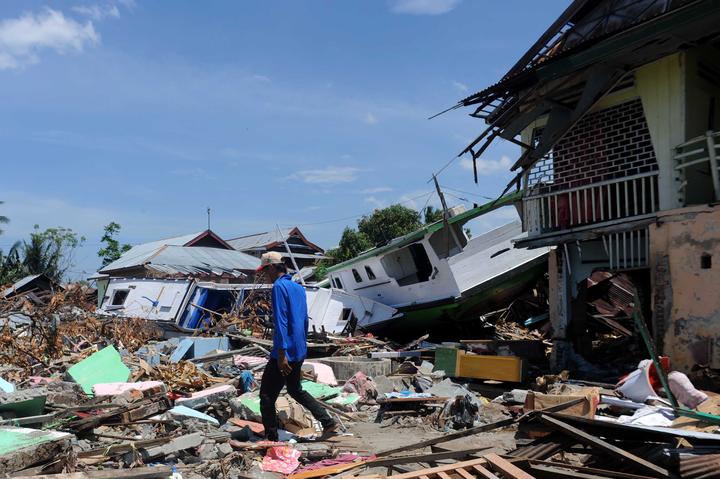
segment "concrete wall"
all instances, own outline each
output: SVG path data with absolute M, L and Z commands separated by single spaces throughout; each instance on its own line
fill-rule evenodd
M 674 369 L 687 372 L 696 364 L 709 364 L 713 367 L 720 368 L 720 261 L 720 206 L 698 206 L 663 212 L 659 215 L 658 222 L 650 226 L 650 242 L 653 289 L 653 320 L 662 351 L 670 356 Z

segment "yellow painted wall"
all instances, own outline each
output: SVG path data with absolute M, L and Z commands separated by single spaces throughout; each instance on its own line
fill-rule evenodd
M 720 367 L 720 207 L 698 206 L 660 213 L 657 224 L 650 225 L 651 266 L 653 273 L 653 312 L 655 319 L 663 323 L 655 326 L 661 328 L 661 337 L 664 353 L 670 356 L 673 368 L 687 373 L 697 363 L 709 363 L 714 367 Z M 701 268 L 701 257 L 705 254 L 711 255 L 712 266 L 708 269 Z
M 659 169 L 658 181 L 660 210 L 668 210 L 681 206 L 677 192 L 672 154 L 673 147 L 685 141 L 685 54 L 677 53 L 638 68 L 635 73 L 636 85 L 642 101 Z

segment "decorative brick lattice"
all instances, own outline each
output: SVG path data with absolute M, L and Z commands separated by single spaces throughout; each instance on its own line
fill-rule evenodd
M 542 176 L 550 174 L 551 183 L 546 180 L 542 180 L 541 192 L 560 191 L 576 187 L 653 171 L 658 169 L 649 131 L 640 99 L 636 99 L 586 115 L 578 124 L 556 144 L 550 160 L 543 160 L 537 164 L 528 177 L 530 185 L 538 182 Z M 544 162 L 546 170 L 542 170 Z

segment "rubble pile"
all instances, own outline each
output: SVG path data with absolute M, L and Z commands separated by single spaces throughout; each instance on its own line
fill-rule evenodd
M 271 344 L 263 323 L 263 298 L 247 303 L 256 327 L 237 322 L 222 335 L 217 327 L 168 335 L 145 319 L 97 317 L 83 290 L 71 288 L 51 295 L 20 294 L 0 302 L 0 449 L 0 473 L 26 477 L 43 474 L 75 477 L 289 477 L 301 479 L 344 473 L 387 475 L 388 464 L 407 473 L 409 464 L 420 476 L 434 474 L 422 464 L 442 460 L 447 471 L 478 466 L 502 477 L 545 477 L 557 473 L 610 475 L 622 472 L 663 478 L 680 472 L 686 477 L 707 477 L 720 456 L 720 395 L 696 389 L 686 375 L 671 371 L 669 358 L 661 361 L 676 407 L 666 393 L 652 361 L 644 361 L 615 385 L 574 380 L 571 373 L 546 375 L 546 333 L 536 326 L 525 326 L 520 319 L 528 313 L 512 305 L 492 318 L 493 329 L 485 339 L 469 339 L 454 343 L 430 343 L 427 334 L 407 344 L 398 344 L 370 336 L 340 336 L 317 330 L 309 334 L 310 357 L 303 365 L 303 388 L 324 406 L 342 426 L 339 436 L 321 437 L 322 428 L 305 409 L 285 394 L 276 402 L 282 430 L 279 443 L 265 441 L 260 412 L 259 387 Z

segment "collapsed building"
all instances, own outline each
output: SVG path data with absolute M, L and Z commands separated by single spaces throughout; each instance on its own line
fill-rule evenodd
M 719 4 L 711 0 L 685 1 L 626 0 L 609 2 L 574 1 L 499 82 L 462 100 L 456 107 L 472 107 L 471 116 L 484 120 L 488 126 L 462 153 L 472 156 L 477 183 L 477 160 L 497 137 L 521 146 L 522 152 L 512 168 L 517 174 L 507 189 L 522 190 L 522 220 L 527 236 L 515 242 L 516 247 L 530 248 L 553 247 L 549 257 L 550 317 L 554 332 L 553 364 L 562 368 L 576 352 L 587 353 L 583 324 L 587 279 L 597 270 L 630 277 L 635 300 L 651 328 L 658 350 L 671 357 L 675 369 L 688 372 L 697 364 L 720 369 L 720 296 L 715 292 L 720 279 L 716 253 L 720 244 L 720 180 L 717 158 L 720 137 L 717 100 L 720 93 Z

